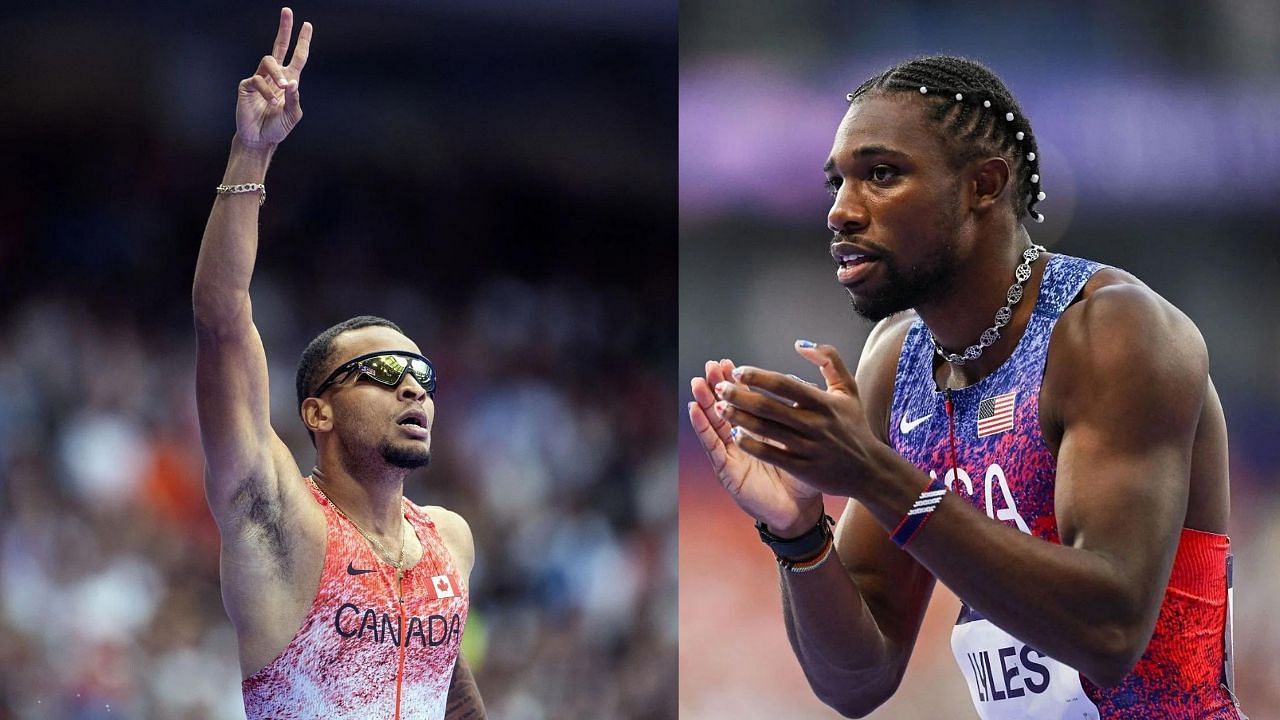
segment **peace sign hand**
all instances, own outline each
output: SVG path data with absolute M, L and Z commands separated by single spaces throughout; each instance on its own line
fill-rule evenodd
M 263 57 L 254 75 L 239 82 L 236 115 L 237 137 L 244 145 L 257 148 L 270 147 L 282 141 L 300 120 L 303 114 L 300 104 L 299 83 L 301 73 L 307 61 L 313 29 L 311 23 L 303 22 L 289 65 L 284 65 L 292 34 L 293 14 L 290 8 L 286 7 L 281 10 L 279 27 L 271 54 Z

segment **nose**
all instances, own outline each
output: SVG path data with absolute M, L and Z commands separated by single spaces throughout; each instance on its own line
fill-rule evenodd
M 428 393 L 416 379 L 411 372 L 405 372 L 401 382 L 397 390 L 397 394 L 401 399 L 414 401 L 420 403 L 428 397 Z
M 866 205 L 863 201 L 857 188 L 858 182 L 846 182 L 841 185 L 838 191 L 828 214 L 828 229 L 837 234 L 852 234 L 865 229 L 869 221 Z

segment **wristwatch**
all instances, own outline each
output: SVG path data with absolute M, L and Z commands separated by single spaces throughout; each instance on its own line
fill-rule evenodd
M 824 513 L 813 527 L 798 537 L 788 539 L 780 537 L 770 532 L 766 524 L 760 521 L 756 521 L 756 528 L 762 542 L 769 546 L 780 560 L 792 561 L 815 556 L 833 535 L 831 527 L 834 523 L 833 517 Z

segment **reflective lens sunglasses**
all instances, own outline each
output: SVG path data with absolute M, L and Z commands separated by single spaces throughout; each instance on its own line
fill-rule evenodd
M 398 351 L 381 351 L 360 356 L 339 366 L 311 395 L 318 398 L 331 385 L 343 383 L 355 373 L 369 378 L 383 385 L 394 388 L 400 384 L 406 372 L 410 373 L 429 395 L 433 397 L 436 386 L 437 377 L 432 363 L 425 357 L 414 353 Z

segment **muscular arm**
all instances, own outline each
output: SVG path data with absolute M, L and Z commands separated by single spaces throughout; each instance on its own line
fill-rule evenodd
M 217 195 L 202 239 L 192 290 L 197 349 L 196 368 L 197 406 L 205 458 L 206 497 L 221 534 L 221 588 L 225 608 L 237 631 L 241 670 L 245 678 L 265 665 L 289 640 L 291 624 L 313 596 L 323 560 L 323 517 L 317 506 L 305 504 L 306 489 L 297 481 L 298 469 L 292 455 L 270 426 L 267 364 L 262 342 L 253 322 L 249 288 L 257 251 L 258 193 Z M 304 22 L 290 67 L 282 67 L 292 32 L 292 11 L 282 8 L 273 54 L 263 57 L 255 74 L 239 82 L 236 110 L 236 134 L 222 183 L 229 185 L 263 182 L 274 149 L 301 117 L 297 79 L 307 56 L 312 26 Z
M 977 611 L 1026 643 L 1078 669 L 1098 685 L 1115 685 L 1132 667 L 1148 644 L 1172 563 L 1186 507 L 1191 447 L 1208 380 L 1205 346 L 1191 322 L 1149 290 L 1133 284 L 1100 289 L 1064 314 L 1054 335 L 1042 400 L 1052 422 L 1061 426 L 1055 503 L 1063 545 L 1051 544 L 990 519 L 959 498 L 945 497 L 925 529 L 906 548 L 911 556 Z M 743 448 L 820 486 L 857 498 L 885 533 L 894 528 L 928 478 L 881 442 L 869 442 L 870 430 L 854 428 L 847 410 L 858 405 L 856 393 L 822 408 L 817 405 L 797 409 L 794 414 L 816 413 L 803 424 L 814 431 L 804 438 L 781 435 L 792 444 L 787 452 L 744 443 Z M 759 397 L 742 398 L 760 414 L 781 418 L 790 411 L 767 407 Z M 801 397 L 774 378 L 763 378 L 777 391 Z M 836 448 L 815 461 L 817 447 Z
M 975 609 L 1021 640 L 1081 671 L 1097 685 L 1116 685 L 1139 659 L 1150 639 L 1169 575 L 1186 509 L 1192 443 L 1207 384 L 1207 357 L 1203 342 L 1191 322 L 1149 290 L 1131 285 L 1104 288 L 1063 315 L 1050 358 L 1050 374 L 1040 396 L 1063 430 L 1058 455 L 1055 503 L 1062 545 L 1051 544 L 993 521 L 958 498 L 947 498 L 908 551 Z M 909 478 L 895 501 L 872 503 L 882 527 L 893 528 L 924 476 L 899 458 L 884 467 L 899 478 Z
M 247 518 L 264 525 L 276 504 L 278 474 L 285 468 L 296 470 L 289 452 L 270 426 L 266 357 L 252 317 L 249 288 L 257 251 L 258 193 L 217 195 L 202 239 L 192 292 L 197 344 L 197 406 L 206 461 L 206 491 L 213 514 L 225 531 Z M 304 24 L 290 66 L 282 66 L 292 34 L 292 12 L 283 9 L 272 53 L 262 59 L 255 74 L 239 83 L 236 111 L 237 130 L 223 180 L 224 184 L 262 183 L 275 148 L 301 117 L 297 80 L 306 61 L 311 34 L 310 23 Z
M 253 319 L 248 289 L 257 249 L 258 196 L 255 192 L 237 195 L 220 195 L 215 201 L 200 248 L 192 295 L 197 341 L 196 373 L 198 410 L 206 462 L 206 490 L 212 511 L 222 525 L 238 513 L 251 512 L 255 497 L 272 495 L 276 480 L 274 457 L 280 454 L 281 443 L 270 426 L 266 356 Z M 236 141 L 223 180 L 225 184 L 262 182 L 274 147 L 253 149 Z

